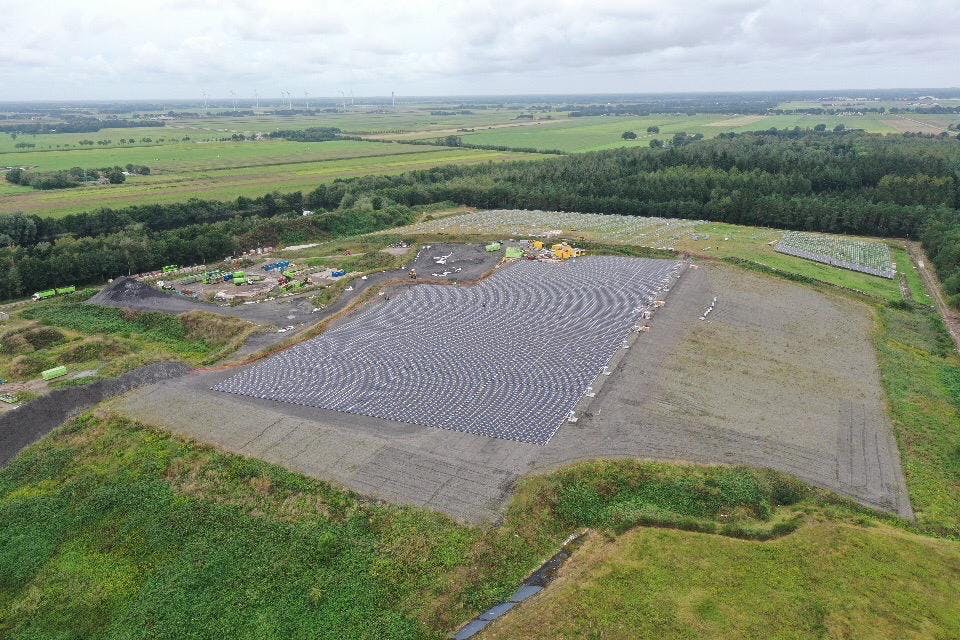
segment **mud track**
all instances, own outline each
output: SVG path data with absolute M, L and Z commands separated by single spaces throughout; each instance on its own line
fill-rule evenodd
M 38 440 L 62 424 L 69 418 L 111 397 L 142 386 L 185 375 L 190 368 L 180 363 L 156 363 L 141 367 L 118 378 L 103 380 L 85 386 L 71 387 L 56 390 L 23 406 L 0 415 L 0 467 L 4 467 L 25 447 Z

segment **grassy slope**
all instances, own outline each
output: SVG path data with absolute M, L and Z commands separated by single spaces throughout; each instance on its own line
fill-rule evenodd
M 907 311 L 888 308 L 879 308 L 879 328 L 875 340 L 878 352 L 882 379 L 887 395 L 912 503 L 920 526 L 929 531 L 946 533 L 960 537 L 960 413 L 960 358 L 952 348 L 952 344 L 936 312 L 924 310 Z
M 420 511 L 369 505 L 328 486 L 262 463 L 220 454 L 119 422 L 107 424 L 89 418 L 23 454 L 10 469 L 0 472 L 0 520 L 7 535 L 0 539 L 0 635 L 6 638 L 64 637 L 235 638 L 404 638 L 437 637 L 430 626 L 443 626 L 476 596 L 475 591 L 460 591 L 461 601 L 441 610 L 433 609 L 460 571 L 469 576 L 480 531 L 457 526 L 444 517 Z M 507 537 L 498 547 L 501 587 L 487 585 L 490 572 L 480 572 L 470 584 L 472 589 L 503 591 L 521 576 L 509 564 L 512 541 Z M 527 548 L 516 561 L 528 565 L 535 558 Z
M 830 518 L 837 523 L 872 522 L 873 517 L 774 473 L 740 468 L 678 466 L 630 461 L 581 464 L 561 472 L 524 480 L 502 526 L 469 528 L 427 511 L 377 504 L 266 463 L 213 451 L 119 419 L 87 417 L 73 423 L 25 451 L 0 477 L 0 603 L 0 635 L 6 638 L 68 637 L 181 638 L 439 638 L 472 615 L 510 594 L 520 579 L 575 529 L 588 524 L 614 535 L 637 522 L 728 532 L 743 537 L 763 537 L 795 528 L 798 519 Z M 850 559 L 878 570 L 854 575 L 832 588 L 850 585 L 856 592 L 883 593 L 884 579 L 911 556 L 892 546 L 881 556 L 853 544 Z M 915 568 L 927 581 L 932 607 L 947 599 L 941 577 L 951 565 Z M 684 532 L 671 549 L 656 550 L 695 560 L 705 544 L 699 536 Z M 769 565 L 796 558 L 772 544 L 761 554 L 766 565 L 750 563 L 761 576 Z M 791 571 L 809 585 L 819 578 L 814 568 L 800 564 Z M 724 537 L 708 536 L 709 545 L 730 545 Z M 892 624 L 901 613 L 891 611 L 885 616 Z M 736 599 L 719 603 L 733 608 Z M 713 588 L 727 592 L 719 580 Z
M 531 638 L 618 638 L 815 639 L 944 638 L 960 636 L 960 600 L 952 596 L 960 574 L 960 543 L 926 538 L 883 527 L 865 528 L 829 522 L 807 525 L 795 534 L 774 541 L 757 543 L 701 534 L 642 528 L 611 542 L 597 536 L 584 545 L 564 576 L 545 594 L 510 615 L 484 635 L 484 639 Z
M 0 635 L 6 638 L 70 637 L 75 638 L 439 638 L 474 614 L 500 600 L 570 532 L 589 524 L 612 540 L 637 522 L 763 538 L 802 527 L 795 534 L 762 543 L 680 531 L 634 528 L 611 544 L 596 538 L 572 560 L 581 588 L 562 583 L 507 620 L 529 637 L 583 637 L 699 637 L 732 637 L 739 628 L 768 633 L 774 621 L 785 637 L 822 637 L 823 624 L 874 630 L 918 627 L 947 636 L 956 624 L 953 587 L 960 572 L 960 544 L 891 531 L 882 520 L 774 473 L 743 468 L 681 466 L 630 461 L 591 463 L 524 480 L 500 527 L 467 527 L 423 510 L 378 504 L 262 462 L 222 453 L 117 419 L 86 416 L 25 451 L 0 475 L 0 479 Z M 547 620 L 528 616 L 541 606 L 552 612 Z

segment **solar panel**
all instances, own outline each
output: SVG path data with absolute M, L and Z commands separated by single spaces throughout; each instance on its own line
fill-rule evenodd
M 475 286 L 417 285 L 317 337 L 243 370 L 212 388 L 225 392 L 530 443 L 546 444 L 576 405 L 594 379 L 603 372 L 633 326 L 640 323 L 653 298 L 679 275 L 680 265 L 676 261 L 613 257 L 589 257 L 558 263 L 523 261 L 502 269 Z

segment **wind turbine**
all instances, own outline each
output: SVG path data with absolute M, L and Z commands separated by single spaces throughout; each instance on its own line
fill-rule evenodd
M 256 106 L 256 108 L 259 112 L 260 106 L 260 99 L 259 94 L 257 90 L 253 90 L 255 91 L 253 92 Z
M 237 100 L 235 91 L 231 89 L 229 93 L 232 99 L 233 105 L 233 110 L 236 111 L 237 109 Z
M 305 105 L 305 109 L 309 111 L 309 95 L 307 91 L 304 91 Z

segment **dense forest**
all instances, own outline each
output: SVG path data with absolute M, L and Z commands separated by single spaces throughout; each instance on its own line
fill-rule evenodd
M 953 304 L 960 305 L 960 143 L 957 139 L 868 135 L 861 132 L 792 130 L 723 135 L 711 140 L 676 140 L 663 149 L 633 148 L 564 156 L 542 161 L 443 167 L 393 176 L 370 176 L 327 183 L 308 193 L 275 194 L 225 203 L 204 201 L 103 210 L 52 220 L 31 216 L 0 216 L 0 285 L 0 296 L 15 297 L 55 284 L 84 284 L 173 262 L 188 263 L 214 259 L 272 241 L 276 234 L 333 234 L 329 225 L 361 229 L 401 224 L 411 217 L 411 207 L 447 201 L 487 208 L 504 207 L 689 218 L 792 229 L 920 239 L 939 272 Z M 308 218 L 299 216 L 303 208 L 328 213 Z

